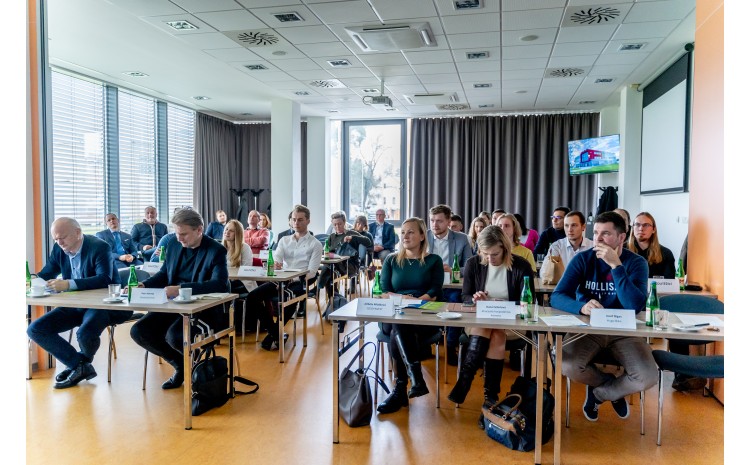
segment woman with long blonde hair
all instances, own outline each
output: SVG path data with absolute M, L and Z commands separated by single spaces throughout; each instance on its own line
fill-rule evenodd
M 253 254 L 250 246 L 243 241 L 243 226 L 239 221 L 234 219 L 227 222 L 224 228 L 222 243 L 227 250 L 227 267 L 234 268 L 241 266 L 252 266 Z M 244 281 L 234 280 L 231 282 L 233 291 L 238 290 L 243 291 L 239 288 L 241 284 L 245 287 L 245 291 L 239 293 L 245 293 L 257 287 L 255 281 Z
M 503 232 L 511 243 L 512 246 L 511 253 L 521 257 L 528 261 L 533 272 L 536 273 L 536 263 L 532 251 L 521 244 L 520 239 L 522 233 L 521 226 L 513 214 L 506 213 L 500 216 L 497 221 L 497 225 Z
M 671 250 L 661 245 L 658 238 L 658 232 L 655 218 L 648 212 L 641 212 L 635 217 L 627 247 L 629 250 L 641 256 L 647 260 L 649 271 L 648 277 L 651 278 L 658 276 L 668 279 L 674 279 L 676 275 L 675 261 L 674 256 Z
M 482 214 L 472 220 L 468 233 L 469 241 L 473 254 L 476 255 L 477 253 L 477 238 L 481 231 L 489 225 L 486 219 Z

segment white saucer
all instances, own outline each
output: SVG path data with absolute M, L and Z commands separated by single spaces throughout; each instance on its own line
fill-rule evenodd
M 690 332 L 698 332 L 704 329 L 708 328 L 708 326 L 704 326 L 696 327 L 694 325 L 674 324 L 671 327 L 679 331 Z
M 452 312 L 441 312 L 436 314 L 436 316 L 442 319 L 458 319 L 462 317 L 462 313 Z
M 26 296 L 33 298 L 41 298 L 50 296 L 53 293 L 49 292 L 45 292 L 44 294 L 40 295 L 33 295 L 29 294 Z
M 196 296 L 192 296 L 189 300 L 185 299 L 187 300 L 180 299 L 179 297 L 175 297 L 173 300 L 174 303 L 180 304 L 184 304 L 193 302 L 198 300 L 198 298 Z
M 118 297 L 116 298 L 108 297 L 103 299 L 103 302 L 108 303 L 121 303 L 126 301 L 127 299 L 127 297 Z

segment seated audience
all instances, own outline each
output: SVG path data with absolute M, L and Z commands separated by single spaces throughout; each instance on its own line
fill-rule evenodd
M 539 240 L 534 250 L 534 255 L 546 255 L 550 245 L 554 242 L 565 237 L 564 226 L 564 218 L 571 210 L 567 207 L 556 207 L 551 217 L 552 226 L 543 231 L 540 235 Z
M 224 227 L 222 244 L 227 250 L 227 267 L 236 268 L 242 266 L 251 266 L 253 261 L 253 254 L 251 248 L 243 240 L 243 228 L 241 223 L 237 220 L 229 220 Z M 256 282 L 249 280 L 234 280 L 230 281 L 232 292 L 240 294 L 243 294 L 257 287 Z
M 566 267 L 572 258 L 577 254 L 583 251 L 591 249 L 594 245 L 592 241 L 584 236 L 586 227 L 585 218 L 581 212 L 573 211 L 566 215 L 564 221 L 564 229 L 567 237 L 554 242 L 550 247 L 547 254 L 549 256 L 557 256 L 561 257 L 563 266 Z M 540 275 L 544 274 L 545 267 L 550 265 L 548 261 L 544 261 Z
M 483 211 L 478 215 L 485 218 L 487 225 L 493 224 L 492 223 L 491 213 L 487 211 Z
M 149 261 L 152 262 L 157 262 L 162 261 L 160 255 L 162 250 L 166 250 L 169 244 L 176 241 L 176 234 L 173 232 L 165 235 L 160 239 Z M 166 258 L 166 251 L 165 256 Z
M 345 229 L 345 218 L 339 211 L 331 215 L 331 223 L 334 227 L 334 232 L 328 237 L 329 247 L 329 251 L 337 251 L 342 244 L 347 243 L 358 252 L 360 246 L 369 247 L 373 245 L 370 239 L 360 234 L 356 231 L 352 229 Z M 345 262 L 341 262 L 334 265 L 337 272 L 341 275 L 356 276 L 359 269 L 359 256 L 356 254 Z M 326 266 L 321 271 L 318 283 L 318 289 L 325 289 L 329 299 L 331 298 L 333 290 L 333 286 L 328 286 L 332 279 L 331 270 L 330 266 Z
M 372 245 L 368 246 L 360 245 L 358 249 L 359 255 L 361 261 L 365 260 L 368 266 L 372 261 L 372 257 L 374 250 L 374 240 L 368 229 L 367 217 L 364 215 L 360 215 L 356 217 L 354 225 L 354 230 L 363 236 L 367 237 L 370 241 Z M 368 257 L 367 261 L 364 257 Z
M 374 258 L 384 260 L 390 254 L 394 252 L 398 237 L 396 236 L 394 226 L 386 221 L 386 214 L 384 209 L 378 209 L 375 214 L 376 218 L 375 222 L 370 223 L 369 228 L 369 233 L 373 236 L 374 246 Z
M 227 222 L 227 213 L 223 210 L 217 210 L 215 213 L 216 221 L 211 222 L 206 229 L 206 235 L 211 238 L 217 241 L 222 241 L 224 228 Z
M 468 235 L 469 241 L 471 248 L 473 254 L 476 255 L 478 252 L 478 248 L 477 239 L 482 230 L 489 226 L 490 224 L 484 215 L 480 215 L 472 221 Z
M 124 232 L 120 231 L 120 223 L 116 214 L 112 213 L 108 213 L 105 218 L 108 229 L 103 230 L 96 233 L 96 237 L 106 242 L 111 247 L 111 255 L 117 269 L 126 268 L 132 265 L 136 266 L 144 263 L 138 257 L 138 250 L 130 235 Z
M 130 234 L 139 251 L 141 251 L 145 261 L 149 260 L 154 252 L 154 248 L 162 237 L 167 234 L 168 230 L 166 225 L 158 221 L 157 216 L 157 211 L 155 207 L 150 206 L 145 209 L 144 214 L 145 218 L 142 222 L 134 225 L 131 230 Z
M 455 232 L 459 232 L 463 233 L 464 227 L 463 220 L 461 216 L 456 214 L 452 214 L 450 220 L 450 224 L 449 226 L 451 230 Z
M 327 229 L 326 234 L 329 235 L 333 233 L 334 228 L 332 222 Z M 347 216 L 345 211 L 341 210 L 334 212 L 341 215 L 346 219 Z M 345 229 L 348 230 L 353 228 L 353 225 L 345 221 Z
M 295 233 L 295 230 L 292 225 L 292 212 L 289 212 L 288 219 L 289 229 L 286 229 L 277 235 L 276 240 L 271 248 L 272 250 L 276 250 L 278 244 L 282 238 Z M 309 234 L 314 236 L 312 231 L 308 230 Z
M 265 229 L 269 231 L 269 244 L 273 244 L 273 238 L 274 234 L 272 230 L 272 225 L 270 217 L 265 213 L 261 213 L 260 216 L 261 216 L 260 221 L 260 227 Z
M 506 213 L 503 209 L 497 209 L 492 212 L 492 223 L 490 224 L 497 225 L 498 220 L 502 215 Z
M 258 211 L 253 210 L 248 213 L 248 226 L 244 232 L 244 242 L 250 246 L 255 257 L 254 260 L 254 265 L 259 266 L 262 264 L 260 259 L 257 257 L 261 249 L 262 250 L 267 250 L 269 246 L 269 230 L 260 227 L 260 215 Z
M 128 310 L 118 311 L 108 311 L 80 308 L 55 308 L 32 322 L 27 330 L 29 338 L 67 367 L 56 375 L 54 388 L 61 389 L 72 387 L 84 380 L 89 380 L 98 375 L 91 363 L 100 345 L 100 335 L 110 325 L 123 323 L 129 319 L 133 312 Z M 93 236 L 83 234 L 79 224 L 74 218 L 61 217 L 53 222 L 50 229 L 51 236 L 55 243 L 43 269 L 38 273 L 38 277 L 46 280 L 46 287 L 55 292 L 59 292 L 105 288 L 110 284 L 120 282 L 112 260 L 110 247 L 103 241 Z M 79 350 L 75 349 L 60 333 L 76 328 Z
M 632 229 L 632 224 L 630 218 L 629 212 L 626 210 L 621 208 L 617 208 L 613 210 L 613 211 L 621 216 L 624 220 L 626 224 L 626 242 L 631 237 Z
M 388 294 L 399 294 L 422 300 L 438 301 L 442 300 L 443 267 L 441 258 L 428 252 L 425 222 L 419 218 L 409 218 L 403 222 L 401 229 L 401 246 L 398 254 L 391 254 L 384 260 L 380 277 L 381 289 Z M 402 407 L 407 407 L 411 398 L 422 396 L 429 392 L 421 371 L 421 364 L 419 358 L 420 346 L 437 332 L 438 326 L 411 325 L 382 323 L 382 332 L 389 336 L 389 352 L 393 362 L 395 384 L 389 396 L 377 406 L 377 411 L 384 414 L 396 412 Z M 407 385 L 411 380 L 411 389 L 407 392 Z
M 524 217 L 518 213 L 513 214 L 521 227 L 521 233 L 520 240 L 521 244 L 533 252 L 539 239 L 539 235 L 536 230 L 527 228 Z
M 620 215 L 613 212 L 604 212 L 596 217 L 594 225 L 594 248 L 577 254 L 571 261 L 551 297 L 551 304 L 554 308 L 575 314 L 590 315 L 593 309 L 635 309 L 636 313 L 645 308 L 647 294 L 648 266 L 643 258 L 624 248 L 626 224 Z M 600 404 L 610 400 L 617 415 L 623 419 L 629 417 L 629 408 L 624 396 L 650 388 L 657 383 L 657 368 L 646 338 L 597 335 L 590 334 L 563 347 L 562 373 L 575 381 L 586 385 L 586 399 L 583 406 L 584 415 L 592 422 L 598 419 Z M 608 349 L 611 354 L 624 369 L 624 374 L 618 377 L 601 371 L 592 362 L 603 349 Z
M 520 244 L 520 238 L 521 228 L 514 215 L 506 213 L 501 216 L 497 221 L 497 225 L 504 233 L 510 242 L 511 244 L 511 253 L 525 259 L 530 265 L 533 272 L 536 273 L 536 261 L 531 251 L 527 248 Z
M 631 251 L 636 253 L 647 260 L 649 270 L 648 277 L 651 278 L 658 276 L 667 279 L 674 279 L 676 276 L 675 259 L 671 250 L 659 243 L 657 227 L 654 217 L 649 212 L 642 212 L 637 215 L 633 224 L 632 231 L 627 247 Z
M 172 220 L 177 240 L 166 247 L 166 258 L 164 264 L 157 273 L 138 286 L 148 288 L 164 288 L 167 298 L 172 299 L 178 296 L 180 288 L 191 288 L 194 295 L 218 292 L 230 292 L 228 276 L 226 250 L 223 246 L 204 234 L 203 218 L 193 209 L 182 209 L 173 215 Z M 172 389 L 180 387 L 184 380 L 182 315 L 174 313 L 149 312 L 132 326 L 130 333 L 136 343 L 150 352 L 159 356 L 176 370 L 174 374 L 162 384 L 162 389 Z M 200 319 L 214 329 L 219 329 L 225 321 L 223 304 L 201 312 Z

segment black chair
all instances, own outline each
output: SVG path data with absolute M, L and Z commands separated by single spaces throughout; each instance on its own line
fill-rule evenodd
M 661 438 L 664 396 L 664 371 L 670 371 L 696 377 L 713 379 L 724 377 L 724 355 L 706 356 L 692 356 L 674 353 L 661 350 L 654 350 L 653 355 L 659 369 L 658 394 L 658 414 L 657 437 L 657 445 L 661 446 Z M 684 297 L 681 295 L 676 295 L 673 297 Z

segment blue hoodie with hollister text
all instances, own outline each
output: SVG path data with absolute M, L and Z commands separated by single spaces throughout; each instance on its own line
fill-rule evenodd
M 624 248 L 619 258 L 623 264 L 613 269 L 604 261 L 596 257 L 596 251 L 592 249 L 581 252 L 572 258 L 551 297 L 551 307 L 578 315 L 585 303 L 592 299 L 599 301 L 604 308 L 635 309 L 637 313 L 643 310 L 646 304 L 648 284 L 648 265 L 645 259 Z

